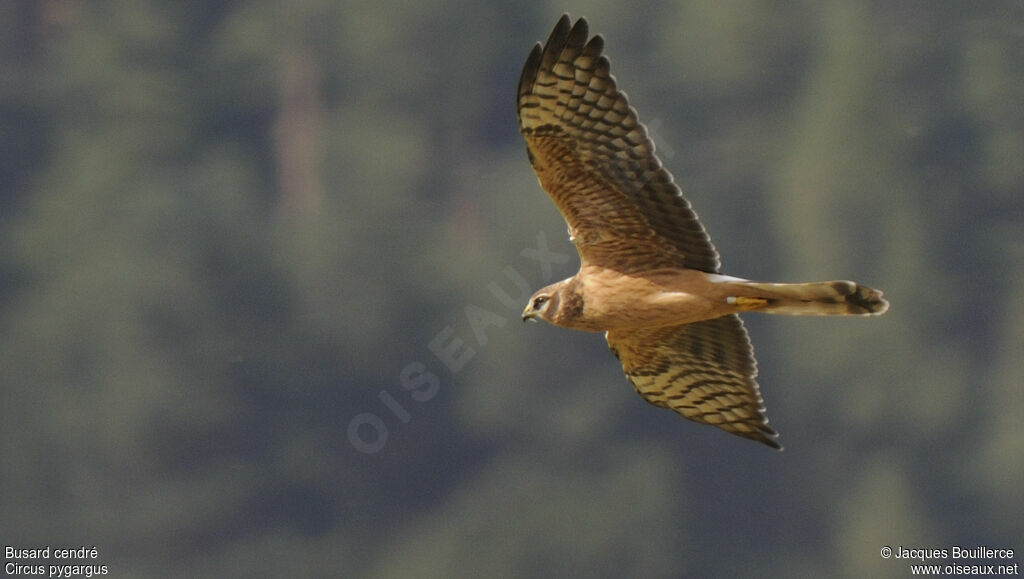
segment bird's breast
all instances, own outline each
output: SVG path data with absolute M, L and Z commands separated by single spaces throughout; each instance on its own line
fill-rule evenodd
M 717 317 L 727 313 L 728 304 L 718 296 L 707 274 L 694 270 L 669 270 L 630 274 L 609 269 L 591 267 L 582 269 L 579 277 L 583 306 L 579 324 L 593 331 L 603 331 L 634 327 L 652 327 L 685 324 Z

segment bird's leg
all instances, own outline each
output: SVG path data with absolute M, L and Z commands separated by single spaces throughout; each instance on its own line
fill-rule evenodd
M 730 296 L 726 298 L 727 303 L 737 306 L 739 311 L 749 311 L 761 308 L 769 304 L 769 299 L 751 297 L 735 296 Z

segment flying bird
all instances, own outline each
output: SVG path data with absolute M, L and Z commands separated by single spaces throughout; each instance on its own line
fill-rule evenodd
M 540 319 L 565 328 L 604 333 L 610 349 L 622 364 L 626 377 L 646 401 L 673 410 L 682 416 L 779 449 L 778 434 L 769 424 L 757 381 L 753 350 L 738 312 L 796 315 L 880 315 L 889 308 L 880 291 L 849 281 L 806 283 L 762 283 L 721 274 L 719 256 L 693 209 L 655 153 L 655 145 L 611 73 L 602 35 L 589 36 L 587 21 L 582 17 L 573 24 L 567 14 L 560 18 L 545 44 L 537 43 L 528 56 L 518 86 L 517 106 L 520 130 L 526 141 L 528 157 L 542 186 L 564 217 L 582 263 L 576 275 L 534 292 L 522 314 L 524 321 Z

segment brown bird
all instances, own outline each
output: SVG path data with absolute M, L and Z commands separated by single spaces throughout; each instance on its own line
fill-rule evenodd
M 648 402 L 674 410 L 685 417 L 780 449 L 776 433 L 769 425 L 758 386 L 752 347 L 738 313 L 749 311 L 795 315 L 879 315 L 889 308 L 880 291 L 849 281 L 806 283 L 760 283 L 721 274 L 719 256 L 694 211 L 656 155 L 653 141 L 611 74 L 602 35 L 590 37 L 584 17 L 572 24 L 568 15 L 562 15 L 544 46 L 536 44 L 525 62 L 518 88 L 518 117 L 528 156 L 541 184 L 565 219 L 582 264 L 576 275 L 535 292 L 523 312 L 523 320 L 539 318 L 557 326 L 604 333 L 610 348 L 622 364 L 627 378 Z

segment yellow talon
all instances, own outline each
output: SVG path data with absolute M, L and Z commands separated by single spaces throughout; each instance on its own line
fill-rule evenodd
M 737 297 L 731 296 L 727 298 L 727 302 L 738 307 L 738 311 L 748 311 L 761 308 L 769 304 L 769 300 L 761 298 L 743 297 Z

